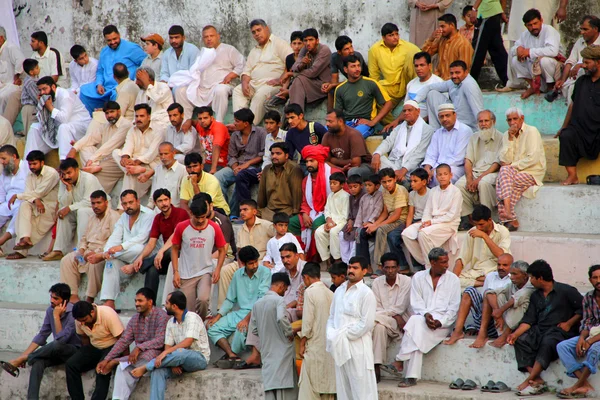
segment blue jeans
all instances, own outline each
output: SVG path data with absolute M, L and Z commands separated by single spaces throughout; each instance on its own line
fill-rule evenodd
M 238 216 L 239 214 L 239 204 L 237 201 L 237 196 L 234 188 L 233 194 L 230 199 L 228 195 L 230 186 L 236 183 L 236 177 L 230 167 L 225 167 L 215 173 L 214 175 L 219 182 L 223 194 L 230 207 L 230 212 L 233 217 L 233 215 Z
M 155 360 L 154 359 L 146 364 L 147 371 L 151 371 L 151 387 L 150 400 L 164 400 L 166 388 L 167 379 L 174 376 L 170 367 L 181 367 L 184 372 L 193 372 L 206 369 L 207 365 L 207 361 L 201 352 L 185 349 L 178 349 L 172 353 L 168 354 L 163 360 L 159 368 L 154 367 Z
M 366 138 L 372 135 L 374 131 L 374 127 L 370 127 L 367 125 L 357 125 L 355 121 L 353 120 L 349 120 L 351 121 L 346 121 L 346 125 L 351 127 L 359 131 L 363 137 L 364 138 Z
M 577 361 L 576 347 L 579 337 L 579 335 L 570 339 L 560 342 L 557 346 L 558 355 L 566 370 L 566 374 L 571 377 L 576 378 L 574 372 L 586 367 L 590 370 L 591 374 L 595 374 L 597 371 L 597 366 L 600 361 L 600 342 L 596 342 L 590 347 L 585 355 L 585 359 L 581 362 Z

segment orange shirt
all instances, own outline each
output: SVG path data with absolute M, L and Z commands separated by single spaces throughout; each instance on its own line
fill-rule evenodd
M 217 121 L 213 121 L 210 127 L 206 130 L 202 128 L 199 122 L 195 122 L 195 127 L 198 133 L 200 142 L 203 144 L 206 154 L 205 164 L 210 165 L 212 161 L 213 148 L 215 145 L 220 146 L 218 165 L 223 167 L 227 166 L 228 150 L 230 139 L 229 131 L 223 123 Z
M 98 349 L 105 349 L 115 344 L 124 330 L 123 325 L 116 311 L 109 307 L 94 305 L 97 316 L 96 322 L 91 329 L 86 325 L 76 321 L 76 333 L 80 335 L 84 334 L 89 337 L 91 345 Z

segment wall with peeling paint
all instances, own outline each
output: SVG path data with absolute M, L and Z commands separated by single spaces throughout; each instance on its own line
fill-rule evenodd
M 338 35 L 346 34 L 353 38 L 356 49 L 366 54 L 370 45 L 380 38 L 379 29 L 384 23 L 392 21 L 400 27 L 402 37 L 407 39 L 409 12 L 406 0 L 345 0 L 341 1 L 323 0 L 300 0 L 301 8 L 285 0 L 146 0 L 14 0 L 14 9 L 22 47 L 27 56 L 31 51 L 28 45 L 30 33 L 36 30 L 43 30 L 48 33 L 52 47 L 58 48 L 69 60 L 68 51 L 72 44 L 82 44 L 93 55 L 97 55 L 104 44 L 101 33 L 102 27 L 108 24 L 116 24 L 125 38 L 138 41 L 140 36 L 152 32 L 157 32 L 166 37 L 169 26 L 176 24 L 184 26 L 189 40 L 196 44 L 201 43 L 201 28 L 207 24 L 213 24 L 222 31 L 222 41 L 235 45 L 246 55 L 253 44 L 247 27 L 249 20 L 262 17 L 269 23 L 274 34 L 286 39 L 292 31 L 313 27 L 317 29 L 325 42 L 333 49 L 333 42 Z M 560 27 L 567 45 L 572 44 L 578 34 L 578 21 L 583 14 L 592 13 L 600 16 L 600 0 L 572 0 L 569 5 L 569 20 Z M 470 0 L 456 0 L 449 11 L 460 17 L 460 11 Z

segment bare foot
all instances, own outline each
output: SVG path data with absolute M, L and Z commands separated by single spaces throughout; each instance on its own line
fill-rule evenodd
M 526 99 L 531 96 L 535 94 L 536 93 L 535 89 L 534 89 L 530 87 L 526 91 L 521 94 L 521 99 Z
M 402 372 L 403 370 L 403 362 L 401 361 L 395 361 L 391 364 L 396 368 L 397 371 Z
M 488 339 L 488 337 L 486 336 L 477 336 L 477 339 L 468 347 L 473 348 L 480 348 L 484 347 Z
M 86 167 L 80 168 L 84 171 L 93 174 L 95 174 L 102 171 L 102 167 L 98 166 L 88 166 L 90 167 Z
M 587 384 L 573 390 L 572 393 L 575 394 L 587 394 L 588 392 L 592 392 L 596 390 L 591 386 L 592 385 Z
M 488 344 L 491 346 L 498 348 L 502 348 L 507 342 L 507 338 L 503 336 L 501 336 L 499 337 L 490 343 Z
M 543 379 L 538 377 L 538 378 L 529 380 L 529 384 L 533 386 L 539 386 L 544 384 L 546 382 Z
M 464 338 L 464 333 L 460 332 L 459 332 L 455 330 L 452 334 L 450 338 L 444 341 L 444 344 L 447 345 L 452 345 L 456 343 L 459 340 Z
M 132 264 L 128 264 L 121 267 L 121 270 L 124 274 L 131 275 L 135 272 L 134 266 Z
M 142 166 L 127 166 L 126 169 L 128 174 L 133 175 L 141 174 L 146 172 L 146 168 Z
M 521 391 L 525 389 L 526 387 L 530 386 L 530 381 L 528 376 L 528 379 L 527 379 L 519 385 L 516 389 L 517 391 Z
M 137 368 L 136 368 L 131 371 L 131 375 L 136 378 L 141 378 L 147 371 L 147 369 L 145 365 L 144 365 Z
M 568 176 L 567 179 L 560 183 L 565 186 L 571 185 L 575 185 L 579 184 L 579 181 L 577 176 Z

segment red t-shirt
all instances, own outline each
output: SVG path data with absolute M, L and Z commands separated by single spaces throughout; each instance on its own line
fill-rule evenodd
M 206 158 L 205 163 L 209 165 L 212 163 L 213 146 L 216 145 L 220 146 L 218 165 L 223 167 L 227 166 L 228 149 L 230 140 L 230 135 L 226 126 L 222 123 L 214 120 L 208 130 L 206 130 L 201 126 L 199 122 L 196 122 L 195 127 L 198 133 L 200 142 L 203 144 L 206 151 Z
M 150 238 L 158 239 L 162 235 L 163 239 L 165 242 L 170 238 L 174 231 L 177 224 L 184 221 L 189 220 L 189 215 L 184 209 L 173 206 L 171 212 L 170 217 L 165 219 L 162 213 L 155 216 L 151 229 L 150 234 Z

